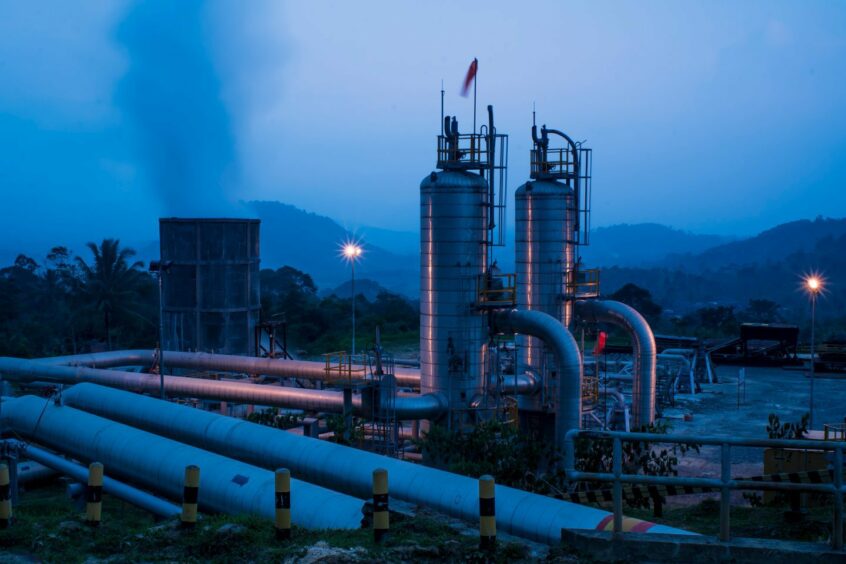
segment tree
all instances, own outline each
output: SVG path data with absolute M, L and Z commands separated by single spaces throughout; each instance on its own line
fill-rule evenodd
M 781 317 L 779 313 L 781 306 L 777 303 L 771 300 L 763 299 L 750 299 L 747 308 L 744 310 L 743 315 L 746 321 L 757 323 L 775 323 L 781 321 Z
M 656 320 L 661 314 L 663 310 L 661 306 L 653 301 L 652 296 L 649 290 L 640 287 L 632 283 L 628 283 L 609 296 L 612 299 L 627 304 L 636 310 L 649 320 Z
M 135 251 L 129 248 L 120 248 L 120 242 L 116 239 L 104 239 L 98 247 L 93 241 L 87 244 L 93 255 L 94 263 L 90 265 L 81 257 L 76 257 L 82 280 L 81 292 L 86 301 L 98 311 L 102 312 L 105 338 L 108 348 L 111 349 L 111 327 L 114 315 L 118 313 L 136 314 L 133 307 L 133 301 L 140 286 L 143 274 L 141 261 L 129 262 L 135 255 Z

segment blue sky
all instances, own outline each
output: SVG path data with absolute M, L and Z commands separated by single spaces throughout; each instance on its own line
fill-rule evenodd
M 371 225 L 395 229 L 416 229 L 419 180 L 433 168 L 441 79 L 445 83 L 447 113 L 457 114 L 464 129 L 470 126 L 472 107 L 457 91 L 470 60 L 479 57 L 479 103 L 495 105 L 499 131 L 510 134 L 510 188 L 512 192 L 527 176 L 532 103 L 536 104 L 539 122 L 563 130 L 594 148 L 594 225 L 655 221 L 698 232 L 748 235 L 782 222 L 821 215 L 843 217 L 846 209 L 846 2 L 278 2 L 270 1 L 157 2 L 0 0 L 0 223 L 3 235 L 0 250 L 39 248 L 112 236 L 131 242 L 155 239 L 158 215 L 250 213 L 232 202 L 254 199 L 276 199 L 334 218 L 346 226 Z

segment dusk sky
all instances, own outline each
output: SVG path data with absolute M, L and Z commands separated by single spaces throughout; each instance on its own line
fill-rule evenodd
M 460 83 L 473 56 L 479 58 L 479 108 L 494 104 L 499 132 L 510 134 L 510 193 L 527 178 L 532 104 L 537 106 L 538 121 L 566 132 L 594 149 L 593 225 L 657 222 L 696 232 L 747 235 L 792 219 L 846 216 L 846 3 L 840 2 L 238 2 L 0 1 L 0 193 L 1 251 L 36 249 L 114 236 L 133 243 L 156 239 L 159 215 L 250 215 L 233 202 L 256 199 L 277 200 L 332 217 L 350 229 L 364 224 L 407 231 L 418 228 L 419 180 L 434 168 L 441 79 L 445 84 L 447 114 L 457 114 L 463 131 L 472 127 L 472 98 L 459 97 Z

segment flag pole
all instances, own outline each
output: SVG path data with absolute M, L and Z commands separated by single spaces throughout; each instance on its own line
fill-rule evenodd
M 445 135 L 444 134 L 444 82 L 442 78 L 441 91 L 440 90 L 441 98 L 441 117 L 440 121 L 441 127 L 441 136 Z
M 478 67 L 478 60 L 474 57 L 475 69 L 475 74 L 473 82 L 474 89 L 473 118 L 473 133 L 476 134 L 476 120 L 477 98 L 477 89 Z

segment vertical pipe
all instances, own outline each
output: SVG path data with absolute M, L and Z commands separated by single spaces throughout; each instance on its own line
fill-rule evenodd
M 381 542 L 389 528 L 389 523 L 388 478 L 387 470 L 380 468 L 373 471 L 373 516 L 374 538 L 376 543 Z
M 833 548 L 836 550 L 842 550 L 843 546 L 843 511 L 844 507 L 843 498 L 843 469 L 844 459 L 842 446 L 838 446 L 834 452 L 834 471 L 833 475 L 835 488 L 834 509 L 834 515 L 832 539 Z
M 489 475 L 484 475 L 479 480 L 479 505 L 480 527 L 480 549 L 484 551 L 491 551 L 495 549 L 496 543 L 495 489 L 495 485 L 494 478 Z
M 11 523 L 12 515 L 11 493 L 9 467 L 5 462 L 0 465 L 0 528 L 8 528 Z
M 612 468 L 615 479 L 613 486 L 613 531 L 616 536 L 623 531 L 623 523 L 622 504 L 623 502 L 621 477 L 622 473 L 622 443 L 619 437 L 613 437 L 612 462 Z
M 277 539 L 283 540 L 287 540 L 291 538 L 291 508 L 290 485 L 290 471 L 287 469 L 277 469 L 275 475 L 275 529 Z
M 728 486 L 731 479 L 731 460 L 730 456 L 731 448 L 729 444 L 723 443 L 721 446 L 721 480 L 723 484 L 721 489 L 720 522 L 720 540 L 727 543 L 730 539 L 730 497 L 731 491 Z
M 86 494 L 86 522 L 89 526 L 98 527 L 101 521 L 102 507 L 102 497 L 104 470 L 103 464 L 98 462 L 92 462 L 89 466 L 88 484 Z
M 351 259 L 351 279 L 352 301 L 352 347 L 351 352 L 353 357 L 355 356 L 356 346 L 356 306 L 355 283 L 355 262 L 356 258 L 354 255 Z
M 200 474 L 200 468 L 195 465 L 190 465 L 185 468 L 183 496 L 183 507 L 181 517 L 182 526 L 187 528 L 194 527 L 197 521 L 198 507 L 198 497 Z

